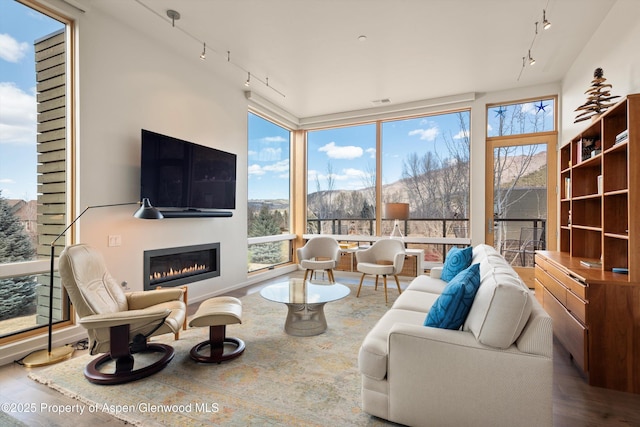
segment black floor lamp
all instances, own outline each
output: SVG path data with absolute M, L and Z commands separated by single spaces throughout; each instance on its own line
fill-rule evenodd
M 134 217 L 141 219 L 163 219 L 162 213 L 152 206 L 149 199 L 145 198 L 140 202 L 132 202 L 112 204 L 88 206 L 51 242 L 50 269 L 49 298 L 48 346 L 48 348 L 44 350 L 35 351 L 24 358 L 22 362 L 25 367 L 34 367 L 50 365 L 67 359 L 71 357 L 74 351 L 73 346 L 67 346 L 52 348 L 53 306 L 54 274 L 55 243 L 61 237 L 90 209 L 99 208 L 129 205 L 141 205 L 139 209 L 134 213 Z

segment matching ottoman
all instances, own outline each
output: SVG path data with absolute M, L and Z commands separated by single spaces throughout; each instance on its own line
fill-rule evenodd
M 236 298 L 228 296 L 216 297 L 206 300 L 202 303 L 189 323 L 190 327 L 209 327 L 209 340 L 199 343 L 191 349 L 190 355 L 193 360 L 204 363 L 219 363 L 239 356 L 244 352 L 245 346 L 244 342 L 238 338 L 226 337 L 226 325 L 232 324 L 241 323 L 242 309 L 242 304 L 240 300 Z M 225 353 L 225 344 L 235 347 L 232 351 Z M 209 354 L 203 354 L 199 351 L 208 346 L 209 348 Z

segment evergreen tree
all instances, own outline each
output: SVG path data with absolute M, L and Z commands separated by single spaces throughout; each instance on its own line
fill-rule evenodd
M 0 193 L 0 263 L 7 263 L 31 260 L 35 252 L 28 234 L 16 216 L 12 213 L 8 203 Z M 19 277 L 0 279 L 0 321 L 20 315 L 32 314 L 34 310 L 36 280 L 34 276 Z
M 249 234 L 250 237 L 268 236 L 280 234 L 280 226 L 275 214 L 270 213 L 269 205 L 263 204 L 257 215 L 252 219 Z M 251 245 L 252 261 L 256 263 L 274 264 L 281 261 L 280 243 L 275 242 L 271 243 L 266 243 Z

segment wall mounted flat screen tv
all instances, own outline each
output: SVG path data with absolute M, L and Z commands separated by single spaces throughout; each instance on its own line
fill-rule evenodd
M 231 153 L 163 135 L 143 129 L 141 133 L 141 199 L 146 198 L 157 208 L 179 208 L 183 210 L 218 209 L 235 209 L 236 189 L 236 155 Z

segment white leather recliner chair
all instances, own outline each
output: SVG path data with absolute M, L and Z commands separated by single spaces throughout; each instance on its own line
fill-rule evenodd
M 90 354 L 107 353 L 95 359 L 86 366 L 84 374 L 90 382 L 98 384 L 119 384 L 146 377 L 163 369 L 174 356 L 174 348 L 168 345 L 156 343 L 147 343 L 147 339 L 152 336 L 178 332 L 184 321 L 187 309 L 182 299 L 183 289 L 177 288 L 125 293 L 119 284 L 109 273 L 99 252 L 84 243 L 66 247 L 60 255 L 59 270 L 63 285 L 67 292 L 78 318 L 78 323 L 88 330 Z M 149 365 L 134 369 L 133 353 L 148 352 L 161 352 L 159 359 Z M 111 361 L 115 361 L 115 372 L 101 371 L 101 367 Z

